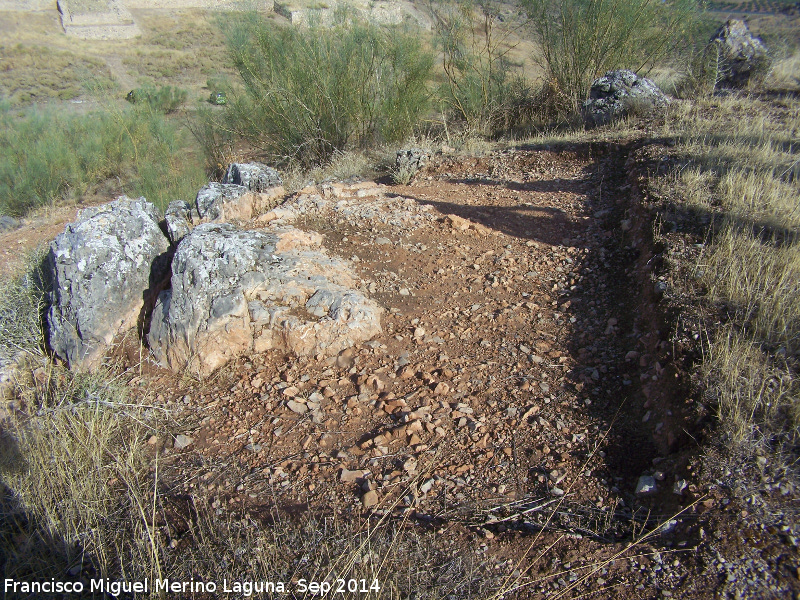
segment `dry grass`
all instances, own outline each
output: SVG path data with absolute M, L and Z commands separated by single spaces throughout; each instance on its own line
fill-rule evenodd
M 0 47 L 0 72 L 4 73 L 0 81 L 0 98 L 4 98 L 14 105 L 22 105 L 51 100 L 70 100 L 78 97 L 90 89 L 111 90 L 115 85 L 113 76 L 105 64 L 98 59 L 69 52 L 54 50 L 46 46 L 17 44 L 10 47 Z
M 230 64 L 223 36 L 215 21 L 223 17 L 197 11 L 187 11 L 171 17 L 149 16 L 140 19 L 140 26 L 143 31 L 142 39 L 124 55 L 122 61 L 131 77 L 141 84 L 160 85 L 177 85 L 199 89 L 201 82 L 205 82 L 209 77 L 233 77 L 235 73 Z
M 800 352 L 800 179 L 800 148 L 796 147 L 800 126 L 800 102 L 794 97 L 771 103 L 750 97 L 732 96 L 682 104 L 674 108 L 667 132 L 680 138 L 679 151 L 686 161 L 672 180 L 684 205 L 715 215 L 710 247 L 700 264 L 711 300 L 719 306 L 727 324 L 708 334 L 703 370 L 708 392 L 716 404 L 721 424 L 735 443 L 771 440 L 777 447 L 800 436 L 800 399 L 797 381 Z
M 766 81 L 766 85 L 775 90 L 791 90 L 796 91 L 800 90 L 800 50 L 795 52 L 778 60 L 774 63 L 771 71 Z

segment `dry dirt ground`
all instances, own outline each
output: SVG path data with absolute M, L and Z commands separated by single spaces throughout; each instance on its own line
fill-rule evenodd
M 203 382 L 169 373 L 144 360 L 138 343 L 122 344 L 116 356 L 127 366 L 132 392 L 168 410 L 175 429 L 170 439 L 150 439 L 153 453 L 160 452 L 167 496 L 194 498 L 222 515 L 234 510 L 257 519 L 277 509 L 289 513 L 334 513 L 358 520 L 388 512 L 430 536 L 430 543 L 473 551 L 490 572 L 519 581 L 508 597 L 617 597 L 634 598 L 791 597 L 798 592 L 797 554 L 780 531 L 763 528 L 702 472 L 699 451 L 710 422 L 689 384 L 691 363 L 681 360 L 662 310 L 653 272 L 658 262 L 649 222 L 636 222 L 638 195 L 631 144 L 589 143 L 554 147 L 517 147 L 478 158 L 436 156 L 409 186 L 352 184 L 352 207 L 380 198 L 384 207 L 403 202 L 421 217 L 399 227 L 382 222 L 378 208 L 351 220 L 329 214 L 306 215 L 295 224 L 324 234 L 328 252 L 354 260 L 368 293 L 384 307 L 383 336 L 328 360 L 303 359 L 271 353 L 239 359 Z M 52 236 L 64 223 L 60 221 L 5 233 L 0 239 L 3 264 L 13 259 L 17 249 Z M 641 475 L 655 477 L 655 494 L 635 494 Z M 178 550 L 182 544 L 180 519 L 168 529 Z M 670 149 L 654 146 L 650 158 Z

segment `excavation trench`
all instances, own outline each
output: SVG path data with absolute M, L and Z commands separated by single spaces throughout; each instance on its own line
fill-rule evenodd
M 680 509 L 684 500 L 672 494 L 674 480 L 685 477 L 687 436 L 679 404 L 687 378 L 671 365 L 668 338 L 653 281 L 653 246 L 648 215 L 639 211 L 626 166 L 628 145 L 584 144 L 555 148 L 521 147 L 478 158 L 437 158 L 408 186 L 386 186 L 375 192 L 388 203 L 411 200 L 426 220 L 395 224 L 378 210 L 301 215 L 295 226 L 322 232 L 328 253 L 352 259 L 364 283 L 363 288 L 385 308 L 384 335 L 340 357 L 323 360 L 268 354 L 240 358 L 197 389 L 170 390 L 163 396 L 189 397 L 193 409 L 184 422 L 195 442 L 188 451 L 167 451 L 176 470 L 202 468 L 171 491 L 196 494 L 214 506 L 240 506 L 254 514 L 272 509 L 265 497 L 310 510 L 359 511 L 368 491 L 375 491 L 380 503 L 368 509 L 410 511 L 422 521 L 487 525 L 502 517 L 500 529 L 542 527 L 536 519 L 510 519 L 516 505 L 555 497 L 575 511 L 546 525 L 608 541 L 629 538 L 632 523 L 655 522 L 658 515 Z M 656 494 L 637 498 L 635 492 L 640 475 L 659 475 Z M 151 374 L 166 385 L 169 378 L 156 370 Z M 373 193 L 362 186 L 358 198 Z

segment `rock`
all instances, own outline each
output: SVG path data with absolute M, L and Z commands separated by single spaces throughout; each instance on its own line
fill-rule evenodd
M 175 437 L 174 444 L 174 448 L 179 449 L 183 449 L 187 447 L 192 444 L 194 440 L 190 437 L 183 434 L 180 434 Z
M 193 215 L 193 208 L 191 204 L 181 200 L 171 202 L 165 212 L 165 221 L 167 230 L 167 234 L 171 243 L 175 246 L 189 233 L 197 220 L 196 212 Z
M 461 231 L 466 231 L 472 223 L 468 220 L 453 214 L 448 214 L 450 215 L 446 215 L 446 219 L 452 228 Z
M 635 491 L 636 496 L 646 496 L 655 494 L 657 490 L 655 477 L 643 475 L 639 477 Z
M 362 503 L 365 508 L 369 508 L 374 506 L 379 503 L 379 496 L 375 490 L 370 490 L 363 494 L 362 499 Z
M 369 471 L 359 470 L 350 470 L 343 468 L 340 473 L 340 481 L 347 483 L 353 483 L 365 478 L 369 473 Z
M 640 77 L 630 70 L 610 71 L 592 83 L 589 98 L 583 104 L 583 117 L 587 126 L 603 125 L 625 117 L 631 114 L 639 114 L 665 108 L 670 102 L 668 98 L 651 80 Z
M 398 170 L 402 169 L 413 172 L 420 170 L 427 162 L 429 158 L 429 154 L 421 148 L 408 148 L 399 150 L 396 153 L 395 165 Z
M 246 353 L 280 349 L 304 356 L 331 356 L 381 333 L 380 318 L 382 310 L 356 290 L 357 279 L 346 262 L 326 255 L 320 246 L 321 236 L 294 229 L 242 231 L 228 224 L 201 224 L 182 240 L 177 249 L 172 265 L 172 288 L 160 294 L 154 310 L 148 339 L 151 350 L 160 364 L 177 372 L 187 368 L 198 375 L 206 376 L 232 358 Z
M 759 38 L 753 36 L 744 21 L 732 19 L 728 21 L 718 29 L 710 41 L 710 45 L 718 51 L 718 73 L 716 79 L 717 86 L 738 89 L 746 87 L 751 81 L 758 82 L 767 75 L 771 62 L 767 49 Z
M 289 409 L 293 412 L 297 414 L 305 414 L 308 410 L 308 406 L 304 403 L 289 399 L 286 404 Z
M 273 187 L 282 186 L 282 180 L 279 174 L 276 170 L 261 163 L 253 162 L 255 163 L 233 163 L 229 165 L 223 179 L 222 183 L 227 184 L 233 184 L 243 186 L 249 190 L 255 192 L 264 192 Z
M 116 335 L 143 323 L 144 316 L 156 295 L 167 283 L 165 278 L 169 271 L 168 254 L 169 242 L 158 226 L 159 216 L 154 206 L 143 198 L 131 199 L 123 196 L 114 202 L 80 211 L 76 221 L 70 224 L 51 244 L 47 261 L 52 279 L 51 306 L 48 313 L 49 343 L 54 353 L 67 362 L 71 368 L 93 368 L 97 365 Z
M 233 220 L 249 220 L 272 208 L 278 204 L 284 193 L 284 189 L 280 186 L 265 189 L 259 192 L 250 191 L 246 186 L 212 182 L 201 188 L 196 197 L 194 209 L 196 213 L 198 222 L 229 222 Z

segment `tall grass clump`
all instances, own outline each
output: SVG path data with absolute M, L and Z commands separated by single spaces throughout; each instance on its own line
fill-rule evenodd
M 132 90 L 127 94 L 126 99 L 133 104 L 140 103 L 146 103 L 152 110 L 166 114 L 176 111 L 180 106 L 184 104 L 188 96 L 187 90 L 172 86 L 149 87 L 143 87 Z
M 695 12 L 693 0 L 597 0 L 589 2 L 584 0 L 522 0 L 521 4 L 527 11 L 535 38 L 540 47 L 540 53 L 537 58 L 545 72 L 545 86 L 554 103 L 566 114 L 579 112 L 581 101 L 587 99 L 592 81 L 610 70 L 624 68 L 639 71 L 654 64 L 668 55 L 683 38 L 682 33 Z
M 704 98 L 679 110 L 670 126 L 681 140 L 678 149 L 685 161 L 675 179 L 677 193 L 686 204 L 712 215 L 707 248 L 698 266 L 709 299 L 718 311 L 719 322 L 706 332 L 702 373 L 707 395 L 716 407 L 721 427 L 735 447 L 750 452 L 756 442 L 779 451 L 796 446 L 800 436 L 800 389 L 797 376 L 800 354 L 800 170 L 796 141 L 800 126 L 797 99 L 788 99 L 780 105 L 762 103 L 759 99 L 732 96 L 724 98 Z
M 202 166 L 194 159 L 182 130 L 162 115 L 146 106 L 103 110 L 83 115 L 71 115 L 56 111 L 31 109 L 18 116 L 7 107 L 0 108 L 0 212 L 14 216 L 24 215 L 33 208 L 66 200 L 74 200 L 103 186 L 110 187 L 114 192 L 145 196 L 151 201 L 163 205 L 176 198 L 188 197 L 205 181 Z
M 464 0 L 450 0 L 446 2 L 428 2 L 428 10 L 434 16 L 436 46 L 441 53 L 445 81 L 438 88 L 438 99 L 472 133 L 486 134 L 515 125 L 507 118 L 525 95 L 526 87 L 521 77 L 514 74 L 507 55 L 513 46 L 509 43 L 510 30 L 500 30 L 498 13 L 490 3 Z
M 270 157 L 287 162 L 294 160 L 307 166 L 326 162 L 337 151 L 402 140 L 410 134 L 428 105 L 429 95 L 427 84 L 433 65 L 432 55 L 424 49 L 419 38 L 398 29 L 387 30 L 372 24 L 349 20 L 339 13 L 333 27 L 284 28 L 253 14 L 228 23 L 227 29 L 228 45 L 233 63 L 241 78 L 245 93 L 227 104 L 227 122 L 230 129 Z

